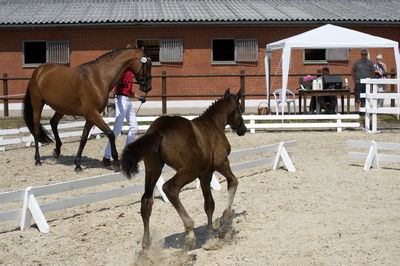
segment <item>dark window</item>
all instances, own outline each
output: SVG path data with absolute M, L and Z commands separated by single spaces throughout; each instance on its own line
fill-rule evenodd
M 46 61 L 46 43 L 45 41 L 41 42 L 37 41 L 39 42 L 24 42 L 24 64 L 38 64 L 45 63 Z
M 325 49 L 305 49 L 305 61 L 325 61 L 326 59 L 326 54 Z
M 213 57 L 212 61 L 235 61 L 235 40 L 233 39 L 215 39 L 212 41 Z
M 69 41 L 23 41 L 23 47 L 24 59 L 23 64 L 26 66 L 36 66 L 43 63 L 49 62 L 63 64 L 69 64 Z

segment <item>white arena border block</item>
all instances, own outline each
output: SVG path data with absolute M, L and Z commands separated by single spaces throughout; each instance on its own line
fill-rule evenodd
M 389 143 L 370 141 L 352 140 L 348 140 L 347 143 L 348 146 L 354 148 L 364 148 L 368 149 L 368 153 L 356 152 L 348 152 L 349 157 L 354 159 L 365 160 L 364 171 L 368 171 L 371 167 L 375 168 L 379 168 L 380 162 L 393 162 L 400 163 L 400 155 L 395 155 L 379 154 L 377 150 L 385 150 L 400 151 L 400 144 L 394 143 Z
M 126 180 L 126 177 L 121 173 L 113 173 L 99 176 L 36 187 L 30 187 L 20 190 L 0 193 L 0 204 L 10 202 L 19 201 L 23 201 L 23 207 L 20 209 L 16 209 L 0 212 L 0 222 L 15 220 L 20 220 L 21 230 L 28 228 L 34 219 L 40 231 L 44 233 L 49 232 L 50 228 L 43 213 L 79 206 L 110 199 L 117 197 L 134 194 L 144 191 L 144 184 L 136 184 L 124 186 L 116 188 L 82 195 L 41 204 L 37 201 L 37 197 L 96 186 L 104 184 Z M 277 151 L 276 156 L 243 162 L 232 166 L 232 170 L 236 171 L 261 165 L 268 163 L 274 162 L 274 171 L 279 166 L 279 162 L 282 160 L 288 170 L 292 172 L 296 170 L 295 169 L 286 150 L 286 148 L 296 145 L 295 140 L 277 144 L 269 145 L 232 152 L 230 158 L 236 158 L 268 151 Z M 143 177 L 145 173 L 144 169 L 140 169 L 135 178 Z M 164 171 L 173 170 L 169 167 L 164 167 Z M 164 194 L 163 198 L 166 198 Z

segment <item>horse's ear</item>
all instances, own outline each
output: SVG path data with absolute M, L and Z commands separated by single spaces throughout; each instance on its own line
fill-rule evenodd
M 240 89 L 236 95 L 237 99 L 241 99 L 241 98 L 243 94 L 243 88 L 240 88 Z
M 230 88 L 227 88 L 224 94 L 224 98 L 228 98 L 231 94 L 230 92 Z

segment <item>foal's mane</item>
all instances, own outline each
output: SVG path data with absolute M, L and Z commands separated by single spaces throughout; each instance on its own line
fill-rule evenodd
M 207 108 L 200 117 L 208 116 L 209 115 L 217 111 L 217 110 L 221 105 L 224 100 L 229 99 L 235 95 L 231 94 L 230 93 L 229 98 L 221 97 L 223 98 L 218 99 L 212 103 L 212 105 Z
M 113 50 L 106 53 L 100 56 L 96 59 L 92 61 L 91 61 L 81 64 L 81 66 L 87 65 L 91 65 L 96 63 L 105 58 L 114 57 L 124 51 L 129 50 L 136 49 L 138 48 L 118 48 L 120 49 Z

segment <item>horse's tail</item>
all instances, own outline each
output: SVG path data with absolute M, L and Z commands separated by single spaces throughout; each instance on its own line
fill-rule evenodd
M 34 127 L 33 114 L 33 110 L 31 98 L 30 93 L 30 86 L 31 82 L 29 82 L 28 87 L 26 93 L 24 97 L 23 106 L 23 116 L 26 124 L 31 134 L 34 135 Z M 42 125 L 40 125 L 40 129 L 38 139 L 39 142 L 44 143 L 50 143 L 54 141 L 49 137 L 48 132 L 44 129 Z
M 155 132 L 146 134 L 127 146 L 124 150 L 122 155 L 121 164 L 123 173 L 127 176 L 128 179 L 131 179 L 131 174 L 136 174 L 138 171 L 138 164 L 143 158 L 146 154 L 151 153 L 155 153 L 159 152 L 159 148 L 161 141 L 162 136 L 157 132 Z

